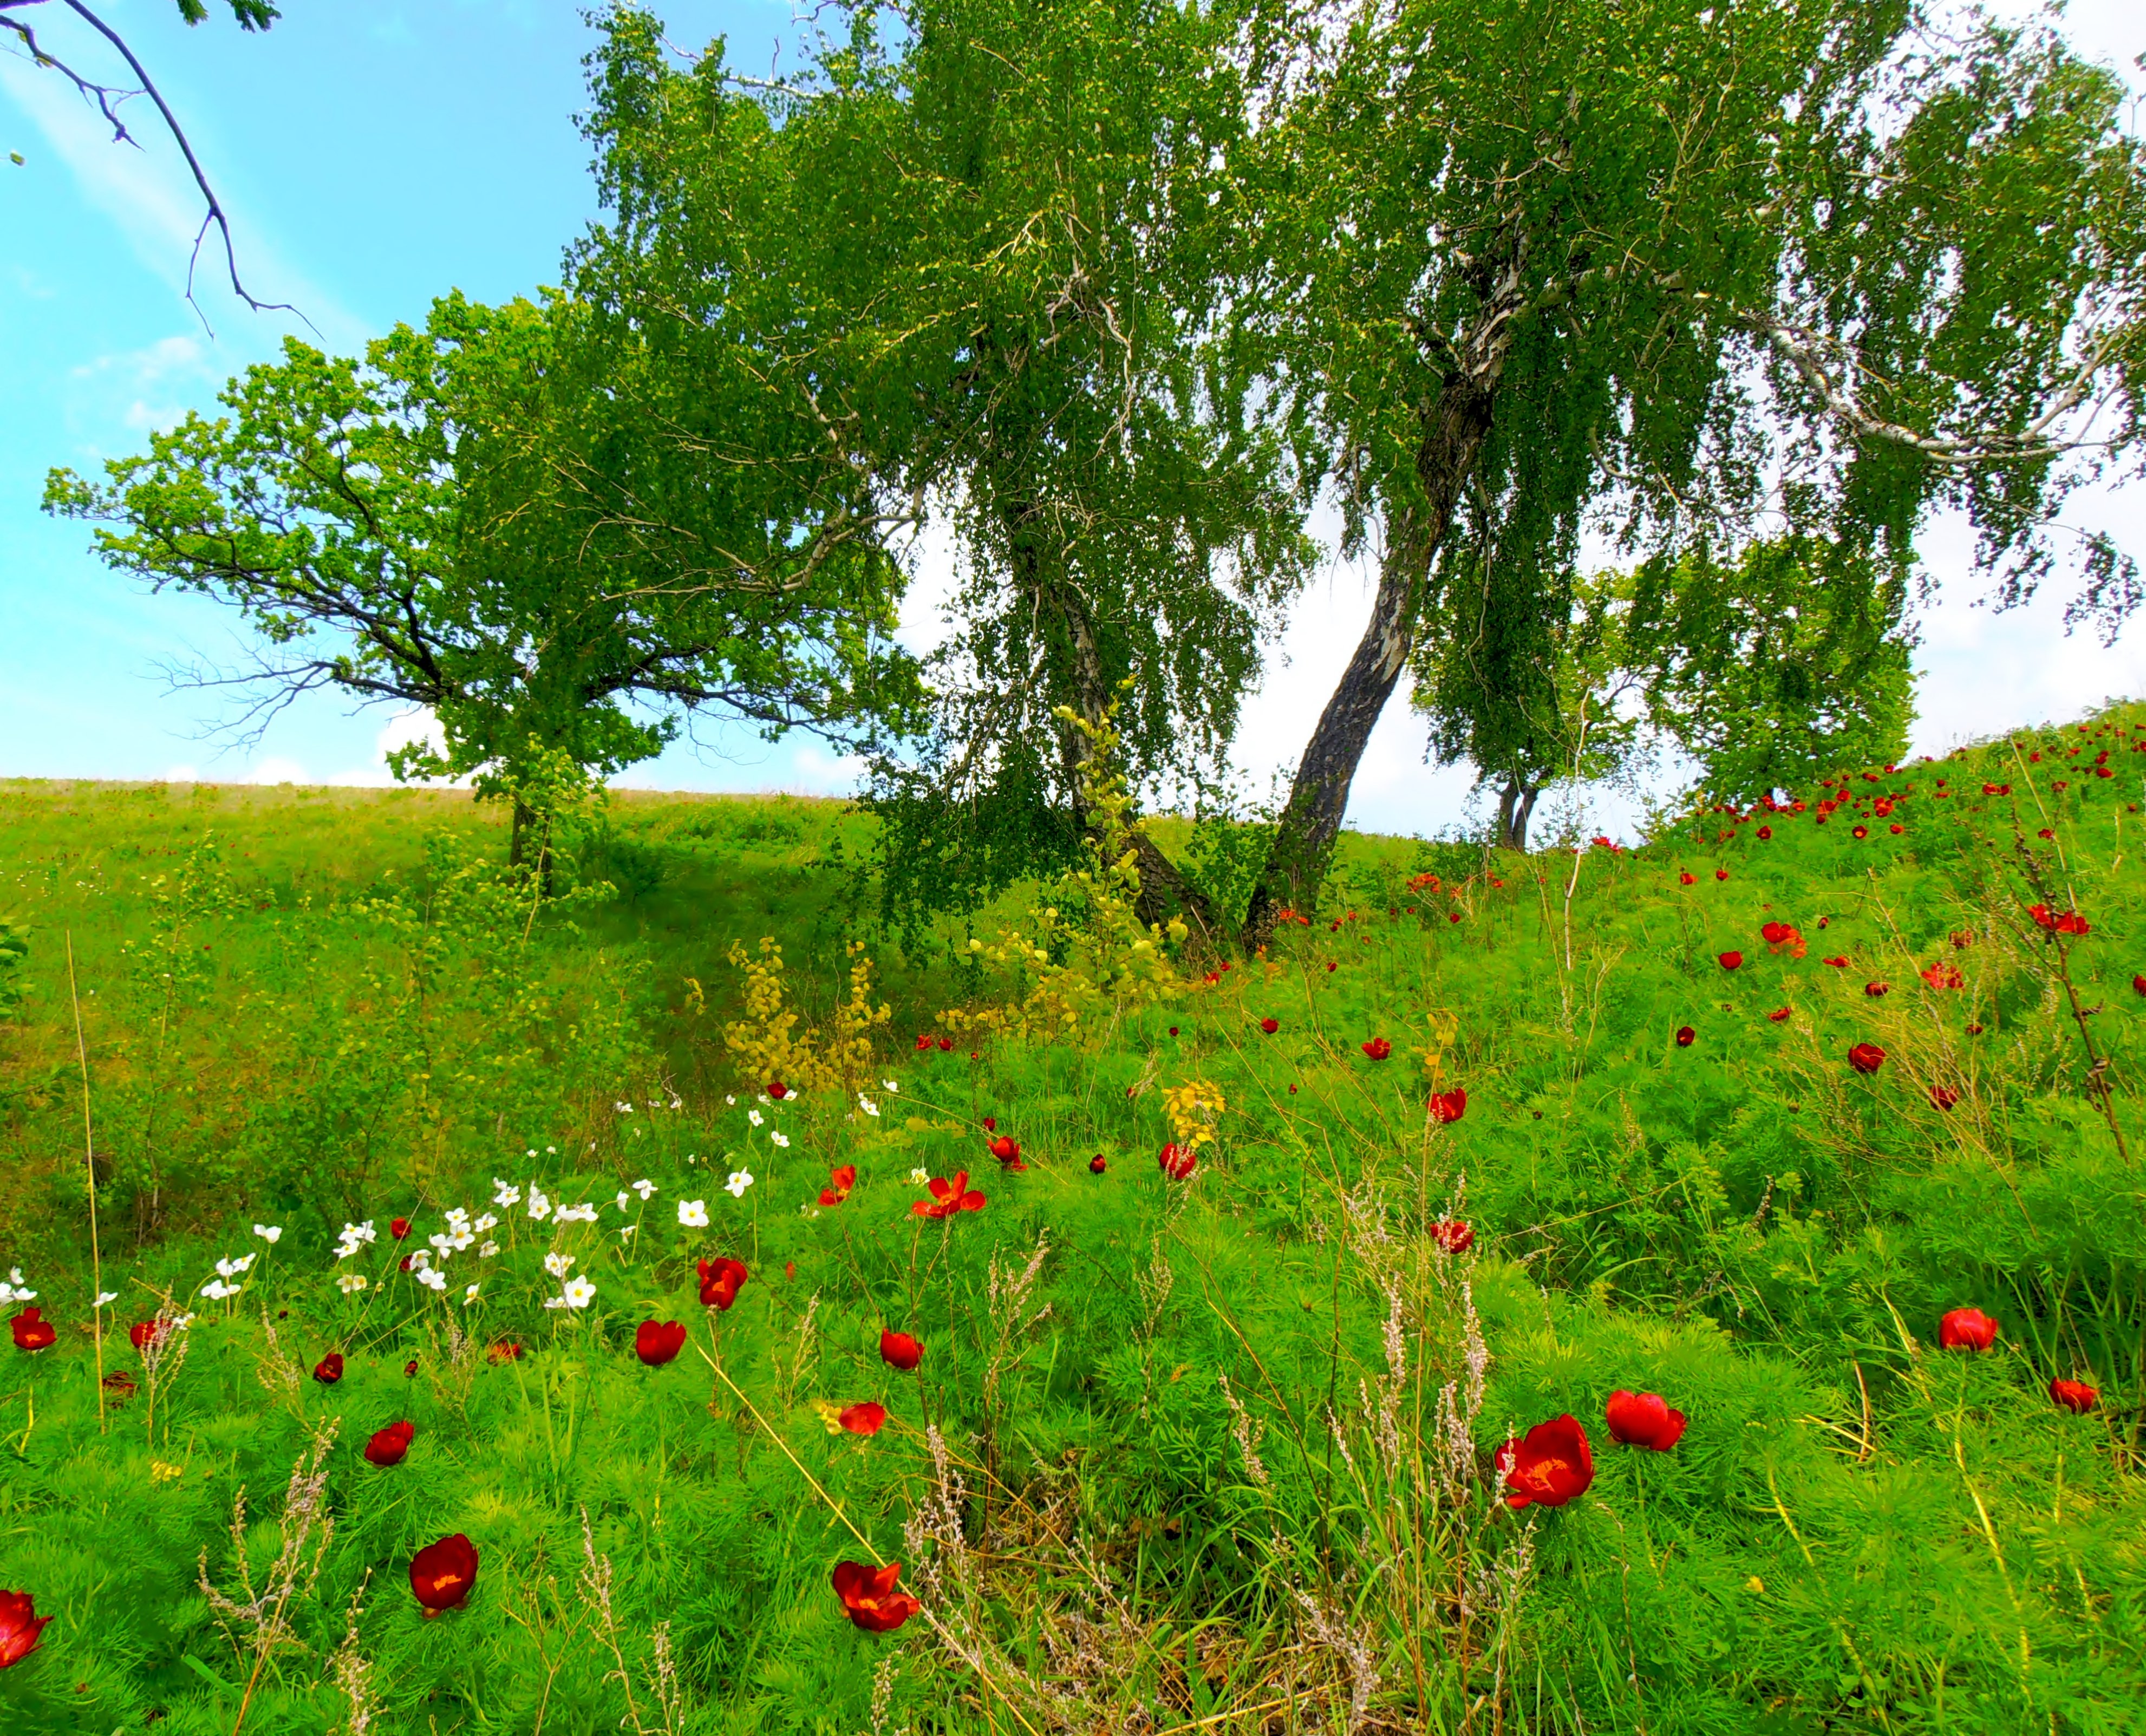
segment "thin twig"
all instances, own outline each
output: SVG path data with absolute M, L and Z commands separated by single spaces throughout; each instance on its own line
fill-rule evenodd
M 106 1429 L 106 1404 L 102 1352 L 102 1295 L 89 1078 L 70 931 L 65 933 L 72 1005 L 77 1041 L 78 1061 L 81 1071 L 85 1146 L 85 1179 L 92 1250 L 93 1327 L 100 1434 Z

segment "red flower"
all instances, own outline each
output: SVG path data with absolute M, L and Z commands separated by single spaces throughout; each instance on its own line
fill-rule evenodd
M 1173 1025 L 1168 1028 L 1168 1035 L 1173 1038 L 1179 1036 L 1179 1026 Z
M 930 1051 L 934 1046 L 934 1040 L 929 1033 L 919 1034 L 916 1040 L 916 1050 L 919 1052 Z
M 406 1378 L 414 1378 L 418 1371 L 418 1360 L 413 1358 L 406 1362 L 405 1371 Z
M 1624 1444 L 1647 1447 L 1658 1452 L 1666 1452 L 1674 1446 L 1684 1431 L 1687 1420 L 1683 1412 L 1670 1408 L 1659 1394 L 1634 1394 L 1621 1389 L 1612 1393 L 1606 1407 L 1606 1423 L 1613 1439 Z
M 1679 876 L 1679 885 L 1688 886 L 1696 884 L 1696 876 L 1689 871 L 1680 871 Z
M 1466 1252 L 1473 1245 L 1475 1235 L 1471 1225 L 1465 1220 L 1443 1220 L 1434 1223 L 1430 1228 L 1430 1235 L 1435 1244 L 1447 1253 L 1456 1255 Z
M 167 1333 L 169 1326 L 153 1319 L 137 1322 L 129 1329 L 129 1341 L 138 1352 L 145 1353 Z
M 1930 988 L 1939 990 L 1959 990 L 1964 986 L 1964 978 L 1958 967 L 1944 960 L 1934 964 L 1919 973 L 1923 979 Z
M 995 1132 L 997 1127 L 996 1119 L 993 1116 L 985 1116 L 981 1121 L 981 1125 L 987 1133 Z
M 1942 1348 L 1986 1351 L 1992 1347 L 1999 1331 L 1999 1323 L 1977 1308 L 1953 1309 L 1941 1317 L 1939 1340 Z
M 1088 1167 L 1091 1174 L 1100 1175 L 1105 1173 L 1107 1166 L 1104 1155 L 1099 1152 L 1089 1160 Z
M 49 1347 L 56 1341 L 57 1333 L 52 1324 L 43 1320 L 39 1306 L 32 1305 L 23 1309 L 10 1323 L 16 1347 L 25 1351 L 37 1351 Z
M 1467 1098 L 1465 1090 L 1457 1088 L 1449 1092 L 1430 1094 L 1427 1109 L 1431 1120 L 1441 1125 L 1448 1125 L 1458 1121 L 1465 1115 Z
M 1890 825 L 1889 828 L 1890 833 L 1895 835 L 1902 835 L 1904 831 L 1904 825 L 1896 822 Z
M 924 1347 L 919 1340 L 908 1334 L 883 1329 L 880 1343 L 880 1353 L 884 1361 L 892 1367 L 904 1372 L 913 1372 L 920 1363 Z
M 2054 839 L 2054 830 L 2047 827 L 2038 830 L 2036 836 L 2039 838 L 2047 841 Z
M 1390 1058 L 1392 1052 L 1392 1043 L 1383 1036 L 1367 1040 L 1361 1045 L 1363 1052 L 1373 1061 L 1383 1061 Z
M 495 1340 L 487 1349 L 487 1360 L 496 1365 L 507 1361 L 521 1359 L 525 1354 L 524 1347 L 517 1341 L 508 1339 Z
M 668 1364 L 680 1354 L 687 1337 L 686 1329 L 678 1322 L 660 1322 L 651 1319 L 642 1322 L 636 1329 L 635 1347 L 637 1357 L 646 1366 L 656 1367 Z
M 380 1468 L 390 1468 L 402 1462 L 414 1434 L 414 1425 L 406 1419 L 393 1424 L 372 1435 L 363 1450 L 363 1457 L 370 1463 Z
M 1585 1491 L 1592 1482 L 1594 1472 L 1590 1446 L 1583 1428 L 1568 1413 L 1534 1426 L 1520 1441 L 1509 1439 L 1495 1455 L 1495 1469 L 1505 1479 L 1507 1505 L 1517 1510 L 1533 1504 L 1552 1507 L 1561 1505 Z
M 32 1592 L 0 1592 L 0 1669 L 11 1667 L 37 1649 L 42 1630 L 52 1618 L 37 1616 Z
M 1949 1111 L 1958 1103 L 1959 1093 L 1955 1090 L 1942 1085 L 1933 1085 L 1929 1090 L 1929 1100 L 1934 1106 L 1942 1110 Z
M 1785 1022 L 1790 1016 L 1790 1009 L 1784 1006 L 1771 1010 L 1766 1016 L 1772 1022 Z
M 2079 1414 L 2084 1414 L 2094 1408 L 2098 1399 L 2098 1389 L 2084 1383 L 2054 1378 L 2049 1384 L 2049 1390 L 2054 1404 Z M 12 1661 L 0 1654 L 0 1662 Z
M 1864 992 L 1869 998 L 1879 998 L 1889 992 L 1889 985 L 1881 981 L 1871 981 L 1866 983 Z
M 943 1219 L 959 1212 L 981 1210 L 986 1204 L 986 1195 L 967 1188 L 968 1173 L 962 1170 L 951 1179 L 931 1178 L 927 1185 L 933 1200 L 912 1202 L 912 1213 L 921 1217 Z
M 478 1569 L 477 1553 L 466 1534 L 457 1533 L 417 1551 L 408 1570 L 413 1593 L 429 1618 L 463 1604 L 473 1588 Z
M 1719 955 L 1719 963 L 1724 970 L 1732 971 L 1739 969 L 1744 960 L 1740 950 L 1729 950 Z
M 341 1353 L 331 1351 L 317 1364 L 312 1375 L 317 1382 L 325 1385 L 332 1385 L 342 1378 L 344 1371 L 344 1359 Z
M 1689 1047 L 1695 1041 L 1695 1030 L 1688 1025 L 1679 1028 L 1675 1033 L 1674 1040 L 1678 1047 Z
M 1852 836 L 1858 840 L 1866 839 L 1869 836 L 1868 828 L 1859 824 L 1852 828 Z
M 781 1080 L 774 1080 L 770 1082 L 766 1088 L 766 1094 L 771 1100 L 778 1101 L 784 1100 L 790 1093 L 790 1088 Z
M 713 1261 L 697 1261 L 700 1301 L 703 1306 L 712 1306 L 725 1312 L 733 1304 L 741 1285 L 748 1280 L 748 1270 L 743 1263 L 731 1258 L 720 1258 Z
M 1866 1075 L 1874 1075 L 1883 1066 L 1887 1053 L 1879 1046 L 1866 1042 L 1853 1045 L 1849 1055 L 1849 1063 L 1855 1071 Z
M 1849 962 L 1844 955 L 1825 958 L 1821 961 L 1828 966 L 1837 968 L 1846 968 Z
M 834 1569 L 831 1581 L 846 1614 L 858 1628 L 870 1633 L 893 1632 L 921 1611 L 921 1604 L 914 1596 L 896 1589 L 901 1565 L 894 1561 L 876 1570 L 856 1562 L 843 1561 Z
M 1757 830 L 1756 836 L 1760 841 L 1769 841 L 1772 836 L 1770 826 L 1762 825 Z
M 867 1437 L 874 1435 L 884 1426 L 888 1413 L 884 1406 L 874 1401 L 864 1401 L 843 1409 L 837 1416 L 838 1426 L 849 1432 Z
M 1196 1166 L 1196 1151 L 1193 1147 L 1165 1142 L 1159 1154 L 1159 1167 L 1166 1176 L 1174 1180 L 1181 1180 L 1190 1178 Z
M 1982 793 L 1986 796 L 2008 795 L 2009 791 L 2009 783 L 1999 783 L 1984 782 L 1982 787 Z
M 411 1220 L 406 1217 L 396 1217 L 391 1220 L 391 1237 L 398 1242 L 407 1238 L 411 1230 Z
M 950 1052 L 954 1046 L 953 1040 L 950 1036 L 942 1035 L 937 1039 L 937 1047 L 941 1052 Z
M 2143 996 L 2146 996 L 2146 974 L 2134 975 L 2132 985 L 2135 992 Z
M 988 1150 L 991 1155 L 1011 1170 L 1025 1170 L 1026 1166 L 1020 1160 L 1020 1145 L 1009 1135 L 1001 1135 L 989 1143 Z
M 1329 960 L 1325 966 L 1326 971 L 1330 974 L 1335 972 L 1338 967 L 1336 962 Z
M 821 1202 L 823 1205 L 837 1205 L 846 1200 L 856 1185 L 856 1174 L 855 1165 L 845 1165 L 831 1169 L 831 1187 L 821 1193 Z
M 2086 918 L 2075 912 L 2054 914 L 2046 904 L 2036 904 L 2029 908 L 2029 914 L 2039 925 L 2053 933 L 2084 937 L 2090 930 Z
M 1794 939 L 1798 932 L 1792 925 L 1774 920 L 1764 924 L 1761 930 L 1762 937 L 1769 946 L 1778 946 Z
M 1275 1018 L 1270 1016 L 1260 1019 L 1259 1029 L 1265 1035 L 1275 1035 L 1279 1030 L 1279 1022 Z

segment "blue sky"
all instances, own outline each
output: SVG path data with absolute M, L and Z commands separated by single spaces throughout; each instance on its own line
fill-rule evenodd
M 275 352 L 291 317 L 249 313 L 222 286 L 220 261 L 206 258 L 197 282 L 213 337 L 182 298 L 186 260 L 200 211 L 176 155 L 138 103 L 131 120 L 147 149 L 121 147 L 57 78 L 0 55 L 0 153 L 22 152 L 24 167 L 0 166 L 0 775 L 380 781 L 384 751 L 422 723 L 317 696 L 284 714 L 256 746 L 226 751 L 201 732 L 215 712 L 203 695 L 167 691 L 159 665 L 232 655 L 231 625 L 211 605 L 150 596 L 88 556 L 82 527 L 47 520 L 37 507 L 46 469 L 138 450 L 147 431 L 211 403 L 224 377 Z M 496 301 L 556 280 L 561 248 L 593 214 L 586 146 L 575 128 L 588 33 L 571 0 L 286 0 L 286 16 L 266 35 L 242 35 L 225 14 L 189 31 L 170 0 L 109 0 L 104 9 L 135 45 L 181 115 L 233 219 L 243 270 L 257 295 L 298 305 L 328 347 L 347 352 L 452 287 Z M 2134 627 L 2113 651 L 2063 633 L 2058 600 L 1999 617 L 1980 609 L 1960 527 L 1936 526 L 1924 546 L 1941 596 L 1923 626 L 1920 751 L 2016 721 L 2068 716 L 2106 696 L 2146 694 L 2146 627 Z M 1362 572 L 1337 565 L 1303 602 L 1248 719 L 1240 758 L 1255 788 L 1288 766 L 1358 635 L 1369 600 Z M 809 740 L 771 746 L 720 728 L 631 773 L 630 783 L 668 788 L 836 790 L 849 770 Z M 1397 703 L 1373 737 L 1350 816 L 1379 830 L 1430 831 L 1460 817 L 1468 777 L 1423 766 L 1420 730 Z M 798 34 L 788 0 L 674 0 L 663 9 L 674 41 L 696 45 L 723 33 L 740 63 L 761 67 Z M 2134 62 L 2146 47 L 2146 7 L 2131 0 L 2082 0 L 2069 12 L 2074 41 L 2146 88 Z M 948 573 L 926 552 L 906 636 L 928 642 Z M 2088 509 L 2146 555 L 2146 513 L 2135 491 Z M 56 9 L 45 26 L 53 48 L 86 47 Z M 1604 801 L 1595 818 L 1615 825 L 1621 806 Z

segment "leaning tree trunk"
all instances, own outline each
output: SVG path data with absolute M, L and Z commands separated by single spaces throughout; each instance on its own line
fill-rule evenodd
M 1527 847 L 1527 835 L 1532 809 L 1540 792 L 1541 786 L 1528 784 L 1515 776 L 1510 776 L 1500 792 L 1497 847 L 1524 852 Z

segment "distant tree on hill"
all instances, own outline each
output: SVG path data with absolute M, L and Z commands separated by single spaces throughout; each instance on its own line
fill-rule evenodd
M 698 711 L 747 720 L 771 735 L 805 727 L 856 747 L 914 718 L 913 667 L 891 641 L 901 573 L 884 551 L 866 489 L 798 384 L 746 343 L 697 353 L 691 369 L 568 299 L 486 308 L 456 296 L 436 303 L 424 331 L 400 326 L 356 362 L 287 341 L 282 362 L 253 367 L 222 394 L 227 417 L 189 416 L 140 456 L 107 461 L 101 483 L 56 470 L 47 484 L 47 510 L 99 523 L 97 550 L 114 568 L 232 606 L 261 641 L 252 667 L 193 678 L 251 692 L 253 723 L 315 688 L 431 708 L 445 746 L 405 747 L 390 760 L 398 776 L 476 774 L 479 792 L 516 798 L 515 859 L 522 859 L 534 793 L 651 757 Z

